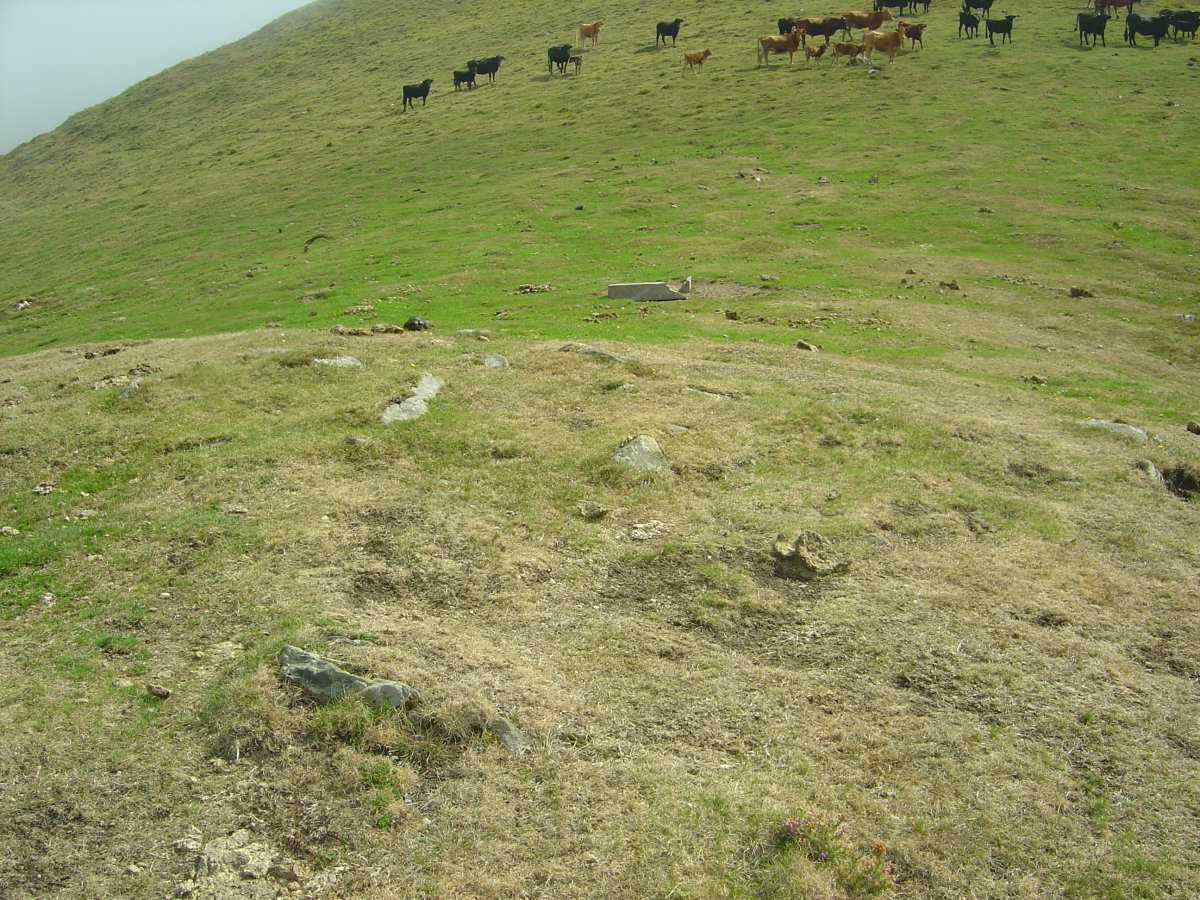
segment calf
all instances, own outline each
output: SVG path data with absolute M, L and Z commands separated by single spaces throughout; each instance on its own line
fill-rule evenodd
M 407 108 L 415 105 L 415 99 L 420 98 L 424 107 L 432 83 L 432 79 L 426 79 L 418 85 L 403 85 L 402 113 Z
M 1012 30 L 1013 20 L 1018 16 L 1009 14 L 1003 19 L 995 20 L 989 19 L 985 20 L 985 32 L 990 44 L 994 46 L 994 34 L 1002 34 L 1002 45 L 1006 37 L 1011 44 L 1012 40 Z
M 1106 47 L 1105 36 L 1105 29 L 1110 17 L 1106 14 L 1097 15 L 1084 13 L 1078 13 L 1076 29 L 1079 33 L 1079 40 L 1081 47 L 1086 41 L 1087 37 L 1091 36 L 1091 44 L 1093 47 L 1098 36 L 1101 41 L 1102 45 Z
M 899 29 L 903 31 L 906 38 L 911 42 L 911 46 L 915 49 L 917 43 L 920 43 L 923 49 L 923 33 L 926 27 L 926 23 L 913 24 L 901 21 L 898 25 Z
M 863 40 L 866 62 L 871 63 L 873 51 L 877 49 L 887 53 L 889 58 L 889 64 L 894 62 L 894 58 L 898 50 L 902 48 L 905 37 L 904 28 L 899 28 L 895 31 L 888 32 L 882 31 L 870 31 L 865 34 Z
M 1159 45 L 1160 40 L 1165 37 L 1170 25 L 1170 21 L 1160 16 L 1147 17 L 1134 13 L 1127 13 L 1125 20 L 1125 39 L 1131 45 L 1136 46 L 1136 34 L 1153 37 L 1155 48 Z
M 959 11 L 959 37 L 962 38 L 964 29 L 965 28 L 968 38 L 976 37 L 979 23 L 979 18 L 970 12 Z
M 695 71 L 698 69 L 702 70 L 704 62 L 713 55 L 711 49 L 704 49 L 706 50 L 685 53 L 682 57 L 681 75 L 686 68 Z
M 567 44 L 548 48 L 547 52 L 548 56 L 548 73 L 553 74 L 554 67 L 557 66 L 560 73 L 565 73 L 566 66 L 571 56 L 571 45 Z
M 476 71 L 474 61 L 469 61 L 467 71 L 454 70 L 453 77 L 454 87 L 456 91 L 460 91 L 463 83 L 467 84 L 469 90 L 473 89 L 475 83 Z
M 757 52 L 758 64 L 769 63 L 769 57 L 771 53 L 788 53 L 790 65 L 792 63 L 794 54 L 800 46 L 804 36 L 803 30 L 797 29 L 786 35 L 778 36 L 766 35 L 759 37 Z
M 583 23 L 579 25 L 578 32 L 578 40 L 582 45 L 587 39 L 591 40 L 593 47 L 598 41 L 598 37 L 604 21 L 598 21 L 591 23 Z
M 835 42 L 833 45 L 833 56 L 834 60 L 844 56 L 849 58 L 849 64 L 855 64 L 858 58 L 863 52 L 863 45 L 849 42 Z
M 828 48 L 828 44 L 822 44 L 814 46 L 805 46 L 806 66 L 812 61 L 818 61 L 823 55 Z
M 658 22 L 656 28 L 656 47 L 660 39 L 665 47 L 666 39 L 669 35 L 672 41 L 672 46 L 675 46 L 675 42 L 679 32 L 680 27 L 683 23 L 683 19 L 677 18 L 670 22 Z
M 490 82 L 494 82 L 496 74 L 504 57 L 502 56 L 494 56 L 485 59 L 468 61 L 468 69 L 474 63 L 476 75 L 487 75 Z
M 574 66 L 574 72 L 577 76 L 580 74 L 583 58 L 582 56 L 574 55 L 569 58 L 569 63 Z
M 852 29 L 857 28 L 863 28 L 867 30 L 876 30 L 885 22 L 892 21 L 893 18 L 889 10 L 885 9 L 869 13 L 863 12 L 848 12 L 843 15 L 846 25 L 843 33 L 848 37 L 852 37 Z

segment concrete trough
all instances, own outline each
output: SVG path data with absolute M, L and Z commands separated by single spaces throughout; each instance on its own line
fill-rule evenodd
M 608 298 L 638 301 L 663 301 L 684 299 L 691 288 L 691 279 L 689 276 L 678 289 L 673 288 L 668 282 L 660 281 L 624 283 L 616 283 L 608 285 L 607 292 Z

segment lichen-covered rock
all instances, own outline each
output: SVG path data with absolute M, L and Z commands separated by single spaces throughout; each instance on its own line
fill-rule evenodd
M 349 695 L 360 694 L 365 701 L 374 705 L 406 709 L 419 701 L 419 695 L 414 689 L 402 683 L 384 680 L 370 680 L 345 671 L 327 659 L 296 647 L 285 644 L 280 653 L 279 678 L 303 688 L 310 697 L 319 703 L 334 702 Z
M 669 471 L 671 467 L 656 440 L 652 437 L 645 435 L 640 435 L 624 443 L 613 455 L 613 461 L 631 468 L 647 471 Z
M 837 554 L 828 538 L 813 531 L 805 531 L 792 540 L 779 535 L 770 554 L 775 562 L 775 574 L 780 577 L 803 580 L 825 577 L 846 572 L 851 563 Z

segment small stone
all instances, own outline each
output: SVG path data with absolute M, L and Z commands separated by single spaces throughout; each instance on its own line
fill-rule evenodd
M 114 688 L 123 689 L 133 688 L 133 682 L 127 679 L 121 678 L 115 678 L 111 683 Z
M 350 436 L 345 439 L 345 444 L 349 446 L 360 447 L 368 446 L 370 442 L 368 439 L 356 436 Z
M 167 600 L 171 598 L 171 593 L 166 591 L 159 592 L 159 599 Z
M 379 323 L 371 326 L 371 332 L 375 334 L 403 334 L 404 330 L 402 326 L 390 323 Z
M 724 317 L 728 320 L 736 321 L 740 319 L 739 313 L 735 310 L 724 310 Z
M 867 543 L 874 547 L 881 549 L 890 549 L 891 543 L 885 535 L 878 533 L 867 534 L 865 539 Z
M 169 699 L 173 692 L 170 689 L 158 684 L 151 683 L 146 686 L 147 693 L 156 698 L 163 700 Z
M 1095 295 L 1091 291 L 1077 286 L 1072 286 L 1069 290 L 1069 296 L 1072 298 L 1091 298 Z
M 351 356 L 340 356 L 329 358 L 314 358 L 311 362 L 315 365 L 324 366 L 328 366 L 336 368 L 348 368 L 361 367 L 363 363 Z
M 344 310 L 343 315 L 346 316 L 366 314 L 374 312 L 374 306 L 367 304 L 360 304 L 348 308 Z
M 43 496 L 51 494 L 55 491 L 55 484 L 44 482 L 35 486 L 32 490 L 34 494 Z
M 914 269 L 910 268 L 906 270 L 905 274 L 908 275 L 913 275 L 917 274 Z
M 583 500 L 576 505 L 579 513 L 582 518 L 588 521 L 597 521 L 602 519 L 608 515 L 611 510 L 591 500 Z
M 1034 385 L 1043 386 L 1048 384 L 1047 379 L 1043 376 L 1034 374 L 1023 377 L 1025 381 Z
M 872 174 L 868 180 L 869 184 L 875 185 L 879 183 L 879 176 L 876 174 Z
M 488 354 L 482 356 L 482 363 L 485 368 L 507 368 L 509 365 L 505 357 L 495 354 Z
M 825 577 L 846 572 L 850 566 L 849 561 L 839 557 L 834 550 L 832 543 L 825 537 L 814 531 L 805 531 L 789 542 L 780 535 L 775 542 L 771 554 L 776 563 L 775 574 L 780 577 L 803 580 L 810 580 L 816 577 Z
M 131 864 L 125 868 L 125 875 L 135 876 L 141 873 L 141 868 L 135 864 Z
M 117 400 L 122 401 L 126 399 L 138 390 L 140 386 L 140 377 L 132 377 L 117 395 Z
M 1200 422 L 1193 421 L 1189 421 L 1186 425 L 1187 432 L 1196 435 L 1200 435 Z
M 9 537 L 15 537 L 20 535 L 20 531 L 16 528 L 11 526 L 2 526 L 0 529 L 0 536 Z
M 765 274 L 760 274 L 760 280 L 767 282 L 774 282 L 780 279 L 776 276 Z
M 175 897 L 184 898 L 192 896 L 195 892 L 197 888 L 196 882 L 190 879 L 188 879 L 177 886 L 175 890 Z
M 962 289 L 959 284 L 955 279 L 950 281 L 940 281 L 939 286 L 947 290 L 958 291 Z
M 267 875 L 278 880 L 290 883 L 297 883 L 301 880 L 295 869 L 294 864 L 286 862 L 276 862 L 270 866 L 267 871 Z
M 823 185 L 827 185 L 830 183 L 828 178 L 825 176 L 819 176 L 817 179 L 817 184 Z
M 817 351 L 818 347 L 802 339 L 797 341 L 795 346 L 799 349 L 807 351 Z
M 532 750 L 532 745 L 528 738 L 515 726 L 503 718 L 497 718 L 488 723 L 487 730 L 498 738 L 503 747 L 513 756 L 519 757 Z
M 671 468 L 656 440 L 652 437 L 647 435 L 640 435 L 628 441 L 615 451 L 612 458 L 614 462 L 636 469 L 644 471 L 669 471 Z
M 1129 424 L 1120 422 L 1114 422 L 1095 419 L 1089 419 L 1080 423 L 1083 427 L 1108 431 L 1112 433 L 1132 438 L 1140 442 L 1145 442 L 1148 438 L 1145 431 Z
M 994 213 L 995 209 L 986 206 L 982 206 L 977 209 L 981 213 L 987 214 Z
M 412 316 L 404 322 L 403 327 L 405 331 L 426 331 L 432 329 L 432 325 L 422 317 L 418 316 Z

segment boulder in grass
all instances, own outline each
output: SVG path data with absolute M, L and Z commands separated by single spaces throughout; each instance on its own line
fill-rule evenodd
M 780 534 L 774 544 L 771 555 L 775 563 L 775 574 L 779 577 L 809 581 L 815 578 L 826 577 L 847 572 L 851 563 L 838 555 L 829 539 L 814 531 L 803 531 L 795 539 L 786 539 Z
M 300 687 L 316 702 L 322 704 L 335 702 L 348 696 L 359 696 L 372 705 L 403 709 L 408 708 L 419 702 L 419 695 L 414 689 L 400 682 L 384 680 L 371 680 L 345 671 L 326 658 L 286 644 L 281 650 L 279 676 L 282 680 Z

